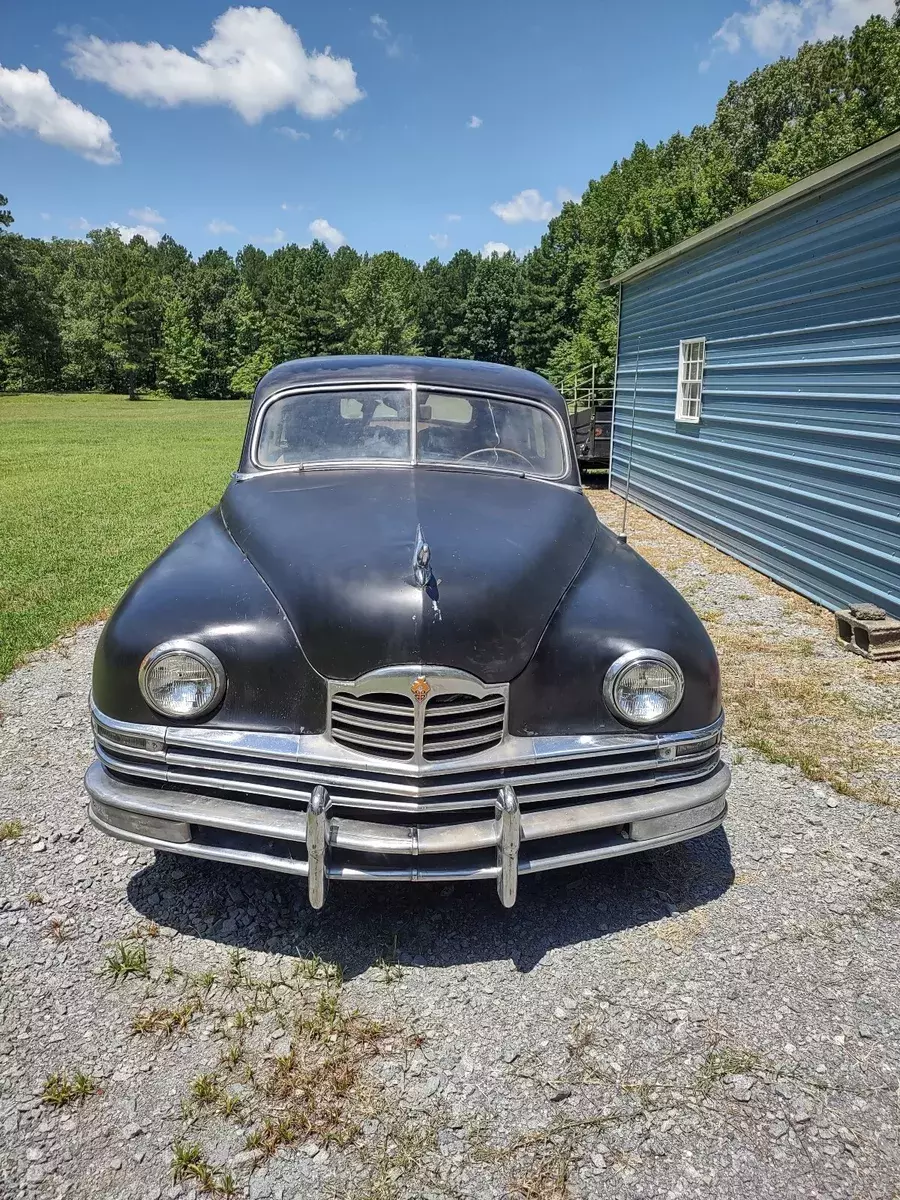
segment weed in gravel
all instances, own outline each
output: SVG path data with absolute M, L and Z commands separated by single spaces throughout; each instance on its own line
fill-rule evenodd
M 243 1059 L 245 1054 L 245 1047 L 243 1043 L 239 1041 L 231 1041 L 220 1055 L 219 1063 L 228 1070 L 234 1070 L 240 1063 Z
M 351 1114 L 353 1094 L 359 1086 L 363 1066 L 379 1053 L 386 1034 L 383 1027 L 356 1012 L 344 1012 L 335 994 L 321 993 L 312 1009 L 297 1016 L 295 1023 L 297 1034 L 287 1053 L 263 1064 L 254 1077 L 255 1098 L 251 1107 L 257 1111 L 268 1107 L 269 1112 L 259 1121 L 247 1140 L 247 1149 L 259 1148 L 268 1156 L 283 1146 L 311 1138 L 343 1144 L 355 1134 L 356 1126 Z
M 188 976 L 188 982 L 195 987 L 205 992 L 209 992 L 218 981 L 218 977 L 215 971 L 209 970 L 200 973 L 194 974 Z
M 326 961 L 316 954 L 298 959 L 294 966 L 295 977 L 310 981 L 319 981 L 331 983 L 339 987 L 343 984 L 343 973 L 339 964 Z
M 700 610 L 697 614 L 704 623 L 714 623 L 720 620 L 724 614 L 722 609 L 715 608 Z
M 235 1030 L 242 1031 L 252 1028 L 255 1023 L 255 1014 L 249 1009 L 245 1008 L 237 1011 L 232 1015 L 232 1020 Z
M 138 923 L 126 936 L 127 939 L 139 941 L 158 937 L 160 932 L 160 927 L 156 922 L 152 921 Z
M 191 1019 L 202 1007 L 197 997 L 191 997 L 182 1004 L 172 1007 L 160 1007 L 139 1012 L 131 1021 L 131 1032 L 138 1034 L 158 1034 L 167 1036 L 178 1030 L 184 1030 Z
M 222 1115 L 227 1118 L 234 1118 L 241 1111 L 242 1105 L 242 1099 L 235 1093 L 221 1093 L 219 1101 L 219 1110 Z
M 659 922 L 654 927 L 654 932 L 657 939 L 676 952 L 680 952 L 693 945 L 706 929 L 709 923 L 709 916 L 703 910 L 696 909 Z
M 72 935 L 68 927 L 61 918 L 55 917 L 48 922 L 47 931 L 49 937 L 55 942 L 60 943 L 70 940 Z
M 177 1184 L 185 1182 L 195 1184 L 200 1194 L 227 1200 L 237 1195 L 237 1188 L 231 1172 L 218 1170 L 211 1165 L 205 1156 L 198 1142 L 176 1142 L 173 1146 L 171 1169 L 173 1181 Z
M 199 1105 L 210 1105 L 215 1103 L 220 1099 L 221 1089 L 218 1079 L 213 1073 L 202 1073 L 194 1078 L 190 1084 L 189 1091 L 192 1098 Z
M 233 991 L 250 984 L 252 981 L 247 963 L 247 955 L 239 949 L 233 949 L 229 955 L 229 961 L 223 979 L 223 986 Z
M 697 1073 L 695 1087 L 701 1095 L 707 1095 L 715 1084 L 730 1075 L 747 1075 L 759 1069 L 764 1063 L 762 1056 L 753 1050 L 719 1045 L 710 1050 L 707 1054 Z
M 392 984 L 400 981 L 403 974 L 399 959 L 397 935 L 395 933 L 389 950 L 377 958 L 374 965 L 379 974 L 379 982 L 386 984 Z
M 195 1169 L 205 1162 L 199 1143 L 192 1143 L 176 1142 L 173 1146 L 173 1155 L 171 1167 L 174 1182 L 178 1183 L 187 1178 L 195 1177 Z
M 20 839 L 24 832 L 24 826 L 21 820 L 15 819 L 7 819 L 0 822 L 0 842 L 13 841 Z
M 144 978 L 149 977 L 149 964 L 146 946 L 143 942 L 131 942 L 123 940 L 113 944 L 107 952 L 104 963 L 103 970 L 117 981 L 129 976 Z
M 98 1091 L 98 1084 L 95 1079 L 78 1069 L 71 1077 L 65 1072 L 51 1074 L 44 1083 L 42 1094 L 43 1102 L 54 1107 L 60 1107 L 81 1102 Z
M 33 891 L 26 894 L 25 899 L 28 904 L 32 906 L 37 906 L 45 903 L 44 896 L 39 892 Z
M 363 1185 L 352 1193 L 352 1200 L 397 1200 L 411 1191 L 410 1184 L 416 1183 L 413 1195 L 430 1194 L 444 1189 L 427 1164 L 428 1156 L 437 1150 L 437 1116 L 421 1121 L 397 1121 L 374 1140 L 361 1148 L 361 1157 L 370 1171 Z
M 517 1174 L 510 1183 L 507 1195 L 521 1197 L 525 1200 L 565 1200 L 569 1195 L 568 1182 L 571 1160 L 571 1148 L 567 1144 L 536 1156 L 521 1174 Z

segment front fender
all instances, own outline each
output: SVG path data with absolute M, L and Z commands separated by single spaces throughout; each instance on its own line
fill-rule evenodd
M 602 687 L 605 673 L 616 658 L 633 648 L 653 648 L 667 652 L 680 664 L 685 680 L 684 698 L 675 713 L 667 720 L 644 731 L 666 733 L 693 730 L 712 724 L 721 713 L 719 667 L 715 649 L 701 621 L 676 589 L 631 548 L 602 530 L 585 564 L 556 609 L 529 664 L 510 686 L 509 732 L 519 735 L 566 735 L 635 731 L 617 720 L 603 702 Z
M 129 588 L 104 628 L 95 656 L 92 687 L 94 703 L 106 715 L 129 722 L 178 725 L 182 722 L 164 718 L 148 707 L 137 686 L 138 669 L 145 655 L 157 644 L 175 638 L 192 638 L 211 648 L 221 660 L 227 675 L 226 693 L 220 706 L 203 724 L 217 727 L 270 732 L 311 733 L 324 731 L 326 684 L 305 659 L 292 626 L 266 584 L 226 531 L 217 508 L 191 525 Z

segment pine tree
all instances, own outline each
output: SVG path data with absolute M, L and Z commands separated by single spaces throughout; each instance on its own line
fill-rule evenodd
M 204 371 L 203 342 L 193 326 L 188 305 L 178 293 L 172 295 L 166 305 L 162 326 L 162 340 L 158 365 L 158 380 L 161 387 L 171 395 L 178 398 L 190 398 L 198 394 L 196 389 Z

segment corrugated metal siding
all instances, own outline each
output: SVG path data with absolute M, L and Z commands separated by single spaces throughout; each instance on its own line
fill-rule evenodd
M 900 617 L 900 155 L 820 195 L 769 215 L 623 285 L 611 487 L 623 494 L 632 442 L 631 495 L 639 504 L 832 609 L 862 600 L 876 602 Z M 694 337 L 707 338 L 702 414 L 699 426 L 674 422 L 679 340 Z

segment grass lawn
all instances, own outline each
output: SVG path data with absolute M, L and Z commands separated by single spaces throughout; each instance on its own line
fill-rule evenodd
M 131 581 L 188 524 L 216 502 L 238 460 L 248 405 L 238 401 L 131 400 L 110 395 L 0 395 L 0 679 L 30 651 L 48 644 L 65 631 L 112 608 Z

